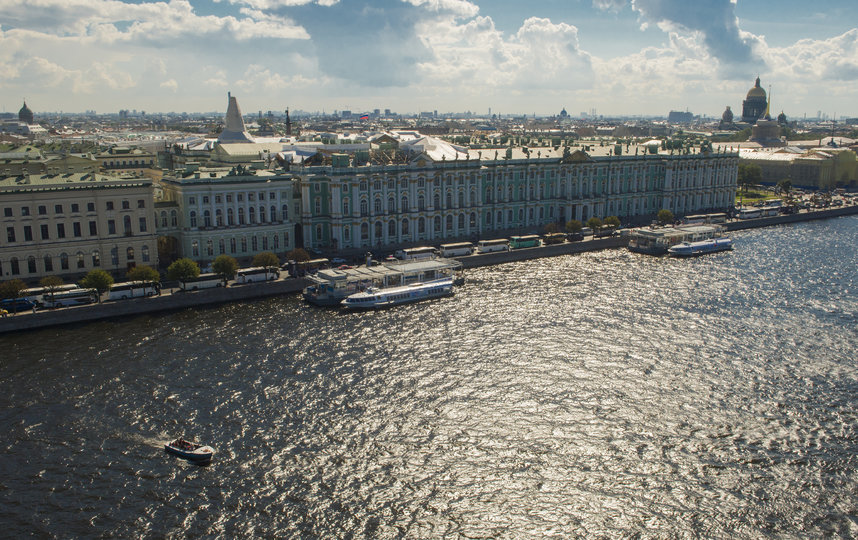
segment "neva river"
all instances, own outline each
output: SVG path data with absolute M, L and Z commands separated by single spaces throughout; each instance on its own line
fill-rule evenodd
M 784 538 L 858 537 L 858 216 L 734 233 L 735 251 L 689 260 L 650 257 L 614 250 L 475 269 L 454 297 L 377 312 L 346 314 L 304 305 L 296 296 L 0 337 L 0 522 L 3 536 L 122 537 L 527 538 L 531 537 Z M 218 449 L 212 465 L 202 468 L 164 454 L 163 441 L 184 433 Z

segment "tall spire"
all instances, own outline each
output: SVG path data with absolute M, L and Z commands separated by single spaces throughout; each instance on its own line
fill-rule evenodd
M 766 106 L 766 109 L 764 117 L 767 120 L 771 120 L 770 112 L 771 96 L 772 96 L 771 85 L 770 85 L 769 89 L 768 98 Z

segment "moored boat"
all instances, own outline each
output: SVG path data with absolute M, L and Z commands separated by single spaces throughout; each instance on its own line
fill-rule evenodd
M 194 442 L 188 441 L 180 437 L 180 438 L 165 444 L 165 451 L 188 460 L 199 463 L 210 461 L 213 455 L 214 450 L 211 446 L 199 444 Z
M 730 238 L 718 238 L 694 242 L 685 242 L 675 245 L 668 249 L 669 255 L 676 257 L 689 257 L 733 249 L 732 248 L 732 242 Z
M 453 278 L 445 278 L 423 283 L 416 283 L 404 286 L 384 288 L 369 287 L 364 291 L 353 294 L 347 297 L 341 303 L 347 309 L 373 309 L 453 295 Z

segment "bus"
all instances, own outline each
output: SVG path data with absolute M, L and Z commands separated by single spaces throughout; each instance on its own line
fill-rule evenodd
M 96 302 L 100 296 L 96 289 L 88 289 L 78 288 L 69 291 L 65 291 L 44 297 L 44 303 L 45 307 L 52 308 L 64 307 L 88 304 Z
M 116 300 L 140 297 L 147 297 L 156 295 L 160 287 L 154 283 L 147 283 L 139 282 L 122 282 L 113 284 L 110 288 L 108 295 L 108 300 Z
M 433 247 L 423 246 L 419 247 L 409 248 L 398 250 L 394 253 L 395 257 L 402 260 L 410 260 L 429 259 L 434 258 L 438 251 Z
M 331 261 L 326 258 L 319 258 L 306 261 L 300 261 L 288 260 L 282 267 L 292 278 L 302 277 L 308 274 L 314 274 L 320 270 L 331 268 Z
M 477 253 L 486 253 L 498 251 L 507 251 L 510 249 L 509 240 L 503 238 L 499 239 L 483 240 L 478 241 L 477 248 Z
M 236 282 L 241 284 L 254 282 L 269 281 L 279 278 L 280 273 L 278 268 L 251 267 L 238 270 L 236 277 Z
M 512 236 L 510 239 L 510 248 L 513 249 L 521 248 L 536 247 L 540 245 L 540 239 L 538 235 L 528 235 L 524 236 Z
M 557 233 L 548 233 L 543 236 L 543 243 L 546 245 L 558 244 L 566 242 L 566 233 Z
M 225 285 L 224 280 L 222 275 L 217 273 L 202 273 L 197 277 L 180 283 L 180 289 L 184 291 L 193 291 L 203 289 L 221 287 Z
M 472 254 L 474 250 L 473 244 L 469 242 L 462 242 L 460 243 L 442 244 L 440 247 L 440 253 L 442 257 L 449 257 L 464 256 Z
M 47 294 L 62 292 L 76 289 L 79 287 L 74 284 L 63 284 L 51 288 L 43 287 L 37 287 L 25 289 L 20 292 L 20 296 L 37 304 L 43 304 L 43 297 Z

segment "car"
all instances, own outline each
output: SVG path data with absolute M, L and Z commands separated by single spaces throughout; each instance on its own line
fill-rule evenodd
M 346 264 L 347 260 L 343 258 L 339 257 L 336 257 L 331 259 L 332 266 L 333 265 L 337 265 Z

